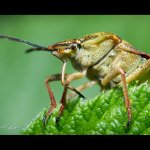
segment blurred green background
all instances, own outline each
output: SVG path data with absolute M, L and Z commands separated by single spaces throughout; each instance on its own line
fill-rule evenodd
M 49 97 L 44 82 L 48 75 L 56 73 L 60 73 L 62 65 L 61 61 L 46 52 L 34 52 L 30 54 L 25 54 L 23 51 L 31 47 L 23 44 L 13 42 L 8 40 L 0 39 L 0 134 L 20 134 L 20 131 L 27 126 L 30 121 L 45 107 L 49 107 Z M 0 34 L 8 35 L 21 38 L 44 46 L 47 46 L 59 41 L 81 37 L 88 34 L 105 31 L 114 33 L 131 43 L 136 48 L 144 51 L 150 53 L 150 16 L 145 16 L 107 15 L 60 15 L 10 15 L 0 15 Z M 62 92 L 62 87 L 60 82 L 52 82 L 52 87 L 56 98 L 59 102 Z M 98 94 L 100 89 L 96 86 L 82 93 L 89 99 Z M 74 82 L 71 84 L 75 87 L 86 81 L 86 79 Z M 68 74 L 74 72 L 74 71 L 70 63 L 68 63 L 67 70 Z

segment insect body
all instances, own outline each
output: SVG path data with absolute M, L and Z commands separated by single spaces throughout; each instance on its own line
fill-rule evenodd
M 47 51 L 51 52 L 54 56 L 58 57 L 63 63 L 62 72 L 59 74 L 52 75 L 47 78 L 45 82 L 50 97 L 51 103 L 50 108 L 44 117 L 43 122 L 45 123 L 53 111 L 56 107 L 56 101 L 50 86 L 48 82 L 59 80 L 61 80 L 62 85 L 64 86 L 64 90 L 60 101 L 61 105 L 58 116 L 56 119 L 56 123 L 58 121 L 65 107 L 67 101 L 73 97 L 78 94 L 79 96 L 84 97 L 80 92 L 85 89 L 96 84 L 103 88 L 108 87 L 113 87 L 118 85 L 122 85 L 126 108 L 128 117 L 128 121 L 127 126 L 131 123 L 131 108 L 130 99 L 128 93 L 127 84 L 134 80 L 146 80 L 146 77 L 150 78 L 150 55 L 137 50 L 134 48 L 127 42 L 123 40 L 117 36 L 111 33 L 103 32 L 98 32 L 100 33 L 91 34 L 78 39 L 68 40 L 61 42 L 55 44 L 47 47 L 45 47 L 22 40 L 17 38 L 9 37 L 4 35 L 0 35 L 0 38 L 5 38 L 16 41 L 21 42 L 34 47 L 25 52 L 38 51 Z M 90 81 L 76 88 L 69 85 L 71 81 L 79 79 L 86 76 Z M 75 69 L 79 71 L 71 74 L 65 74 L 66 64 L 69 59 Z M 67 95 L 67 91 L 69 88 L 73 92 Z

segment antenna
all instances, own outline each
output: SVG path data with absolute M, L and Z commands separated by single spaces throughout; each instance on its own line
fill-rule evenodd
M 27 50 L 26 49 L 26 53 L 37 50 L 38 52 L 38 50 L 49 51 L 48 48 L 37 44 L 32 43 L 28 41 L 13 37 L 4 35 L 0 35 L 0 38 L 5 39 L 6 39 L 17 42 L 23 43 L 27 45 L 29 45 L 35 47 Z

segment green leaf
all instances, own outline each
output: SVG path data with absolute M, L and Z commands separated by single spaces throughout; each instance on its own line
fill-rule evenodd
M 43 125 L 42 120 L 44 115 L 48 109 L 44 108 L 37 116 L 21 133 L 26 135 L 41 134 L 97 134 L 105 134 L 109 135 L 114 134 L 118 135 L 131 134 L 137 135 L 142 134 L 150 134 L 150 87 L 148 81 L 139 85 L 136 83 L 131 83 L 128 87 L 129 94 L 131 101 L 132 116 L 132 120 L 130 126 L 126 128 L 127 120 L 127 114 L 124 102 L 123 92 L 121 87 L 117 87 L 106 91 L 100 92 L 100 94 L 94 98 L 89 100 L 85 100 L 79 98 L 69 101 L 63 114 L 58 123 L 55 122 L 58 114 L 58 110 L 60 106 L 56 109 L 50 117 L 46 126 Z

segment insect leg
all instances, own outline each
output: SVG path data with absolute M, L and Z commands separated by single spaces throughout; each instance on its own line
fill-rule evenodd
M 56 118 L 56 122 L 57 124 L 61 116 L 64 109 L 65 109 L 66 101 L 66 96 L 68 88 L 66 87 L 64 87 L 64 89 L 62 97 L 60 101 L 61 104 L 58 115 Z
M 44 116 L 42 121 L 43 121 L 44 124 L 46 124 L 47 119 L 48 119 L 52 112 L 56 107 L 57 106 L 55 98 L 53 93 L 49 84 L 49 82 L 54 81 L 61 80 L 61 74 L 54 74 L 56 75 L 52 75 L 48 77 L 45 81 L 46 86 L 50 97 L 51 104 L 50 108 L 47 112 L 45 116 Z
M 61 80 L 63 87 L 64 85 L 64 90 L 60 103 L 61 103 L 61 107 L 60 107 L 58 115 L 56 119 L 56 123 L 58 122 L 61 116 L 61 114 L 62 114 L 66 104 L 66 98 L 67 90 L 70 89 L 80 96 L 84 98 L 84 97 L 78 90 L 71 86 L 69 86 L 69 84 L 71 81 L 79 79 L 85 76 L 85 72 L 81 72 L 73 73 L 69 75 L 66 76 L 66 80 L 65 78 L 65 74 L 66 62 L 64 62 L 62 69 L 62 73 Z
M 79 92 L 81 91 L 79 91 L 73 87 L 71 86 L 69 86 L 69 84 L 71 81 L 79 79 L 85 76 L 85 72 L 77 72 L 75 73 L 69 74 L 66 76 L 66 80 L 62 78 L 62 83 L 64 87 L 64 91 L 60 102 L 61 103 L 61 107 L 60 108 L 59 113 L 56 119 L 56 122 L 58 122 L 61 116 L 61 114 L 62 114 L 66 104 L 66 98 L 67 90 L 70 89 L 80 96 L 84 98 L 86 98 Z
M 118 68 L 119 73 L 120 72 L 122 80 L 123 90 L 125 100 L 125 104 L 128 115 L 128 117 L 127 128 L 130 124 L 131 120 L 131 105 L 129 97 L 128 92 L 127 86 L 125 73 L 123 69 L 122 68 Z
M 150 55 L 140 51 L 134 48 L 128 44 L 124 43 L 124 45 L 122 42 L 121 44 L 119 44 L 116 46 L 116 50 L 118 48 L 125 51 L 139 55 L 140 55 L 144 58 L 149 59 L 150 57 Z
M 131 121 L 131 106 L 129 97 L 128 92 L 126 80 L 125 71 L 121 68 L 117 68 L 115 69 L 106 76 L 101 82 L 102 85 L 104 86 L 113 79 L 120 74 L 121 74 L 122 83 L 123 87 L 123 92 L 125 100 L 125 104 L 128 116 L 128 121 L 127 125 L 128 127 Z

